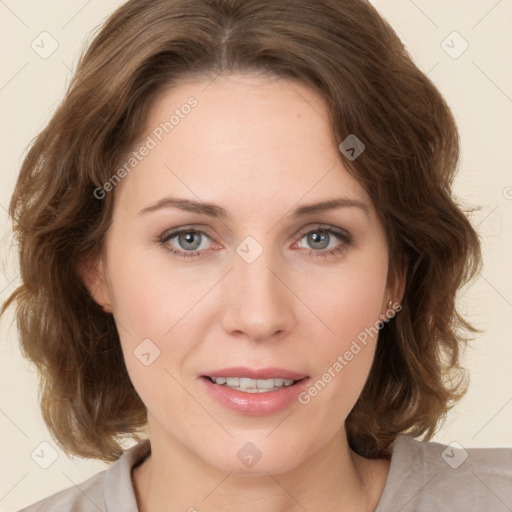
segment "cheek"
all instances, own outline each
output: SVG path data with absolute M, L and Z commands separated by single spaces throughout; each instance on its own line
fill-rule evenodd
M 171 408 L 183 392 L 171 375 L 179 378 L 177 372 L 188 356 L 204 338 L 205 328 L 200 319 L 208 314 L 212 307 L 209 292 L 218 280 L 216 275 L 173 267 L 166 262 L 166 258 L 140 250 L 119 250 L 120 245 L 111 247 L 109 272 L 115 319 L 127 368 L 134 386 L 148 407 L 152 401 L 155 387 L 164 385 L 175 398 L 165 406 Z M 180 407 L 188 407 L 184 396 Z
M 130 332 L 140 337 L 163 339 L 181 319 L 187 321 L 186 314 L 195 307 L 215 281 L 201 272 L 188 272 L 184 269 L 175 269 L 171 274 L 170 266 L 165 264 L 165 258 L 155 258 L 154 252 L 139 251 L 123 252 L 112 250 L 111 261 L 116 263 L 110 265 L 111 292 L 116 320 Z
M 111 261 L 109 274 L 111 279 L 114 313 L 126 366 L 132 383 L 148 410 L 161 412 L 163 418 L 192 414 L 193 403 L 178 382 L 182 380 L 178 370 L 189 353 L 194 349 L 192 315 L 188 314 L 206 292 L 204 283 L 185 283 L 179 272 L 169 276 L 169 270 L 152 262 L 148 264 L 151 259 L 146 252 L 133 250 L 123 252 L 112 250 Z M 163 393 L 154 393 L 157 389 Z
M 308 292 L 308 299 L 316 315 L 323 323 L 317 322 L 316 333 L 323 332 L 315 337 L 316 350 L 310 354 L 314 366 L 320 373 L 316 374 L 312 385 L 304 398 L 304 402 L 316 403 L 318 407 L 319 421 L 326 421 L 329 414 L 337 416 L 337 423 L 344 421 L 362 391 L 371 367 L 378 337 L 379 315 L 383 313 L 382 306 L 386 290 L 387 270 L 387 259 L 376 256 L 345 265 L 339 272 L 331 272 L 328 279 L 316 279 L 317 284 L 322 283 L 322 287 L 314 287 L 315 293 Z M 311 276 L 304 280 L 302 286 L 311 290 Z M 331 411 L 324 416 L 323 411 Z M 382 254 L 375 250 L 374 255 Z
M 322 286 L 311 287 L 311 277 L 304 278 L 303 285 L 304 289 L 316 290 L 307 294 L 315 309 L 314 311 L 329 329 L 325 329 L 327 338 L 331 340 L 330 345 L 340 350 L 367 329 L 375 325 L 383 311 L 382 306 L 385 297 L 387 276 L 387 260 L 378 256 L 373 258 L 363 259 L 349 263 L 338 271 L 333 271 L 317 280 L 317 285 L 321 282 Z

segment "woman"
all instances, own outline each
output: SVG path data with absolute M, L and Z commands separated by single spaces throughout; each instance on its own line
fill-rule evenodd
M 66 453 L 116 462 L 81 485 L 60 492 L 23 510 L 333 510 L 376 511 L 486 508 L 510 506 L 511 449 L 461 449 L 417 440 L 430 439 L 449 408 L 465 393 L 465 383 L 459 367 L 459 351 L 472 327 L 454 308 L 457 290 L 477 273 L 481 259 L 478 237 L 450 193 L 458 155 L 457 130 L 449 108 L 431 82 L 413 64 L 394 32 L 366 1 L 337 1 L 131 0 L 112 15 L 81 60 L 65 100 L 26 156 L 10 207 L 19 244 L 22 284 L 4 305 L 16 304 L 21 347 L 42 373 L 42 416 Z M 132 436 L 140 442 L 123 454 L 121 437 Z

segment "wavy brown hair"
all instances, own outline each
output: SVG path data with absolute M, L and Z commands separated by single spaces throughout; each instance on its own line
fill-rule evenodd
M 348 440 L 354 451 L 368 458 L 389 457 L 391 444 L 399 432 L 431 439 L 450 408 L 465 392 L 468 383 L 459 362 L 462 348 L 476 329 L 456 311 L 456 291 L 476 275 L 482 263 L 478 236 L 450 191 L 459 157 L 458 132 L 449 108 L 431 81 L 416 67 L 395 32 L 366 0 L 130 0 L 111 15 L 82 56 L 63 101 L 44 130 L 34 140 L 24 160 L 9 209 L 19 250 L 22 283 L 3 305 L 2 312 L 14 303 L 22 353 L 39 369 L 43 418 L 60 446 L 69 454 L 112 461 L 122 454 L 121 440 L 125 436 L 140 439 L 147 421 L 146 408 L 130 382 L 113 316 L 103 311 L 84 286 L 76 263 L 100 256 L 111 218 L 115 189 L 100 200 L 93 193 L 111 178 L 118 164 L 140 138 L 148 110 L 162 91 L 191 78 L 213 80 L 217 75 L 237 72 L 262 74 L 306 85 L 320 94 L 328 107 L 333 136 L 338 143 L 354 133 L 367 149 L 353 162 L 340 153 L 344 165 L 369 193 L 385 229 L 389 251 L 390 279 L 396 278 L 406 262 L 406 283 L 401 312 L 380 330 L 374 362 L 362 393 L 346 421 Z

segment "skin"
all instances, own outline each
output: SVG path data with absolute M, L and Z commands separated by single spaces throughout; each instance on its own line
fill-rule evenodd
M 375 350 L 376 336 L 306 405 L 296 403 L 282 412 L 260 417 L 239 414 L 214 401 L 205 391 L 199 377 L 209 370 L 241 365 L 256 367 L 279 366 L 318 378 L 349 348 L 352 341 L 387 310 L 389 301 L 400 302 L 404 282 L 392 288 L 388 279 L 388 255 L 384 231 L 368 194 L 345 169 L 328 123 L 328 109 L 316 92 L 293 82 L 254 75 L 230 75 L 211 80 L 184 83 L 165 92 L 149 110 L 143 139 L 192 95 L 199 103 L 139 164 L 115 189 L 115 207 L 102 258 L 84 278 L 95 300 L 115 316 L 127 368 L 134 386 L 147 407 L 152 455 L 132 473 L 140 510 L 242 510 L 247 511 L 374 510 L 383 490 L 390 461 L 364 459 L 349 449 L 343 423 L 360 394 L 369 373 Z M 142 215 L 138 212 L 164 197 L 171 196 L 219 204 L 229 212 L 226 220 L 165 207 Z M 291 213 L 296 207 L 339 197 L 365 202 L 368 209 L 345 207 L 293 219 Z M 158 240 L 163 232 L 189 226 L 203 232 L 200 248 L 204 256 L 181 258 L 167 248 L 191 253 L 193 243 L 176 237 L 162 244 Z M 338 254 L 318 255 L 345 243 L 332 234 L 320 249 L 306 233 L 318 233 L 318 224 L 347 231 L 353 240 Z M 235 250 L 247 236 L 252 236 L 264 251 L 254 262 L 248 264 Z M 134 354 L 134 349 L 147 338 L 159 348 L 160 356 L 147 367 Z M 243 466 L 236 454 L 249 441 L 258 447 L 263 456 L 251 469 Z

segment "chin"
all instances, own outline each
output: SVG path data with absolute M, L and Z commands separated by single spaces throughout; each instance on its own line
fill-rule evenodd
M 267 432 L 254 441 L 246 440 L 250 437 L 245 435 L 245 440 L 234 441 L 231 446 L 214 453 L 210 460 L 205 461 L 224 472 L 229 472 L 239 476 L 265 476 L 283 473 L 293 470 L 307 459 L 308 455 L 304 450 L 305 443 L 297 439 L 292 441 L 288 436 L 288 443 L 281 437 L 277 436 L 273 439 L 266 438 Z M 255 439 L 254 435 L 251 439 Z

